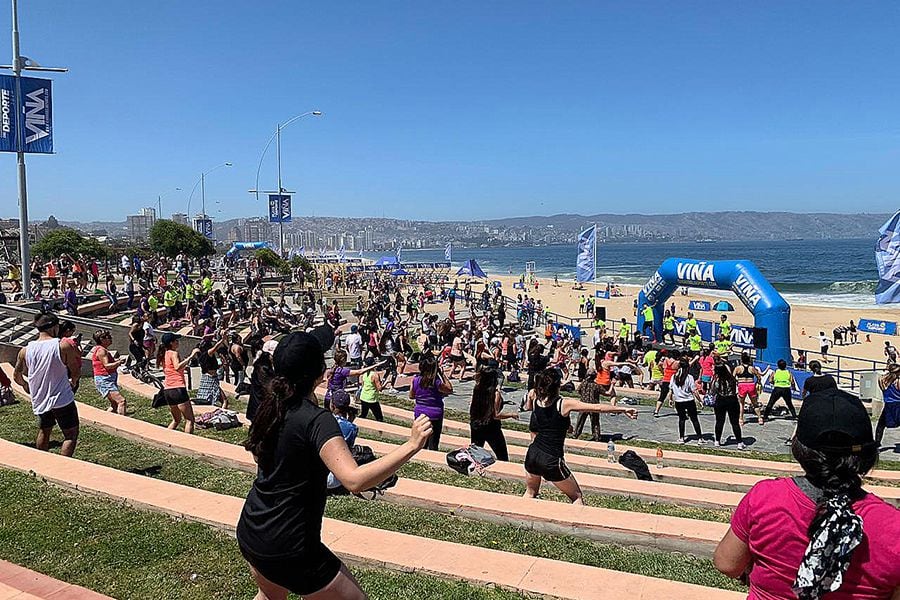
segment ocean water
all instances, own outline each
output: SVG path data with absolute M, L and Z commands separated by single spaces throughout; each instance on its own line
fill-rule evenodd
M 604 243 L 597 245 L 598 280 L 643 285 L 661 263 L 669 257 L 691 258 L 705 260 L 751 260 L 789 302 L 834 306 L 861 307 L 874 307 L 874 290 L 878 278 L 874 258 L 875 238 L 870 239 L 773 241 L 713 243 Z M 562 280 L 574 279 L 576 250 L 573 246 L 478 248 L 454 248 L 453 265 L 457 268 L 465 259 L 474 258 L 488 274 L 522 274 L 527 261 L 534 261 L 536 272 L 543 277 L 557 276 Z M 444 260 L 443 249 L 402 251 L 403 262 L 435 262 Z M 731 292 L 722 292 L 727 297 Z

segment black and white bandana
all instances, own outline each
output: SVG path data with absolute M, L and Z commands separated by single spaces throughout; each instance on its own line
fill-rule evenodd
M 807 547 L 792 589 L 797 595 L 799 600 L 819 600 L 824 594 L 838 590 L 843 582 L 843 575 L 849 567 L 853 550 L 862 542 L 863 536 L 862 518 L 852 510 L 852 501 L 848 495 L 840 494 L 826 500 L 825 518 L 809 543 Z M 799 487 L 810 496 L 811 486 L 805 478 L 797 478 Z M 813 489 L 821 496 L 821 490 Z

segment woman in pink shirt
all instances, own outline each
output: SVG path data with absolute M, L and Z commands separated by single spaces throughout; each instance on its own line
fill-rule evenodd
M 827 389 L 812 394 L 804 399 L 791 452 L 805 472 L 803 476 L 765 480 L 756 484 L 740 502 L 733 516 L 730 529 L 716 549 L 714 563 L 720 571 L 734 578 L 749 577 L 750 600 L 900 600 L 900 511 L 862 488 L 862 477 L 877 464 L 878 454 L 868 413 L 857 397 L 838 389 Z

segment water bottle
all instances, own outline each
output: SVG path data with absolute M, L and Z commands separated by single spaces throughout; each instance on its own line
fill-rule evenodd
M 656 465 L 659 469 L 664 467 L 663 456 L 663 450 L 659 446 L 656 451 Z
M 615 445 L 612 439 L 608 442 L 607 449 L 607 459 L 609 463 L 616 463 L 615 449 Z

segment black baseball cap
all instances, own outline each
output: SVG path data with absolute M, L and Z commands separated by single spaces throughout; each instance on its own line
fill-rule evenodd
M 273 364 L 275 373 L 293 382 L 315 380 L 324 370 L 325 353 L 332 348 L 335 338 L 333 329 L 328 325 L 324 325 L 305 332 L 293 332 L 284 337 L 278 344 L 273 354 Z
M 341 389 L 337 389 L 332 392 L 330 398 L 331 403 L 334 407 L 342 410 L 346 410 L 351 407 L 351 398 L 348 392 Z
M 166 332 L 162 334 L 160 341 L 162 345 L 167 345 L 174 341 L 175 341 L 181 338 L 181 336 L 175 333 L 171 332 Z
M 798 441 L 810 448 L 821 451 L 846 454 L 854 454 L 874 445 L 874 439 L 871 421 L 868 413 L 858 397 L 835 387 L 810 394 L 804 401 L 799 414 L 796 434 Z
M 43 312 L 35 315 L 33 322 L 33 326 L 39 331 L 46 331 L 59 324 L 59 321 L 57 315 L 51 312 Z

